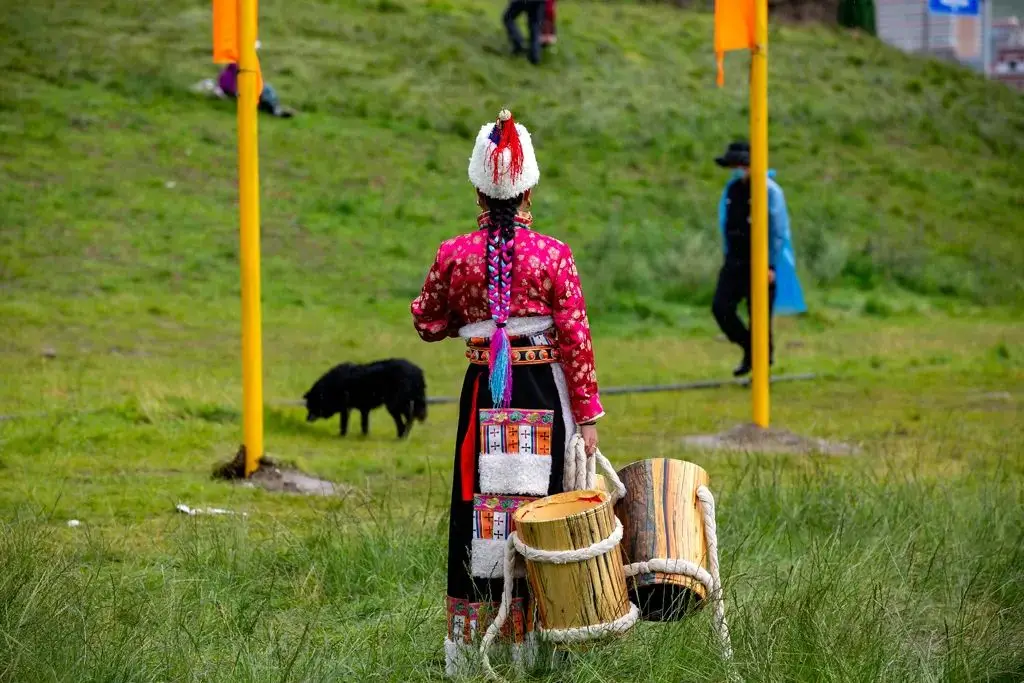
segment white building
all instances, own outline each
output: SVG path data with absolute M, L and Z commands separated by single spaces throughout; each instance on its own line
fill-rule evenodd
M 883 41 L 908 52 L 921 52 L 952 59 L 981 70 L 983 60 L 982 23 L 981 17 L 962 17 L 932 14 L 928 10 L 928 0 L 875 0 L 877 36 Z M 983 4 L 992 0 L 982 0 Z

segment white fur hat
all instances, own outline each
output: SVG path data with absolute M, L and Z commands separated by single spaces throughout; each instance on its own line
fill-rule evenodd
M 506 109 L 500 112 L 496 123 L 485 124 L 478 134 L 472 155 L 469 161 L 468 173 L 470 181 L 482 194 L 495 199 L 511 199 L 534 187 L 539 182 L 540 173 L 530 135 L 526 127 L 514 121 L 511 113 Z

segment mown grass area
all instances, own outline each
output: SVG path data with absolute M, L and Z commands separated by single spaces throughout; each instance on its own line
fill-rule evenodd
M 22 417 L 0 420 L 0 681 L 427 681 L 441 676 L 446 512 L 455 412 L 437 405 L 407 443 L 395 442 L 387 416 L 375 414 L 371 438 L 338 440 L 336 423 L 308 425 L 292 402 L 333 363 L 402 355 L 424 366 L 431 395 L 455 395 L 464 363 L 458 345 L 424 345 L 414 336 L 406 313 L 438 240 L 472 226 L 473 200 L 463 177 L 470 135 L 505 102 L 534 129 L 545 176 L 534 207 L 540 227 L 568 240 L 577 251 L 593 318 L 600 377 L 605 386 L 728 376 L 736 351 L 719 341 L 706 308 L 720 251 L 713 221 L 722 175 L 709 161 L 745 124 L 744 61 L 730 57 L 726 89 L 714 90 L 709 16 L 629 3 L 566 3 L 560 10 L 560 46 L 538 71 L 504 59 L 495 6 L 482 1 L 261 2 L 265 75 L 303 114 L 290 122 L 261 119 L 267 442 L 269 454 L 352 488 L 337 500 L 284 496 L 210 480 L 212 465 L 233 455 L 241 435 L 234 123 L 231 105 L 194 98 L 186 88 L 209 74 L 207 3 L 96 2 L 84 4 L 22 3 L 0 14 L 0 415 Z M 559 671 L 530 673 L 527 681 L 724 681 L 732 669 L 746 681 L 1014 681 L 1024 677 L 1021 405 L 1024 376 L 1020 230 L 1024 99 L 953 68 L 900 55 L 871 41 L 818 27 L 772 29 L 772 156 L 788 195 L 811 314 L 779 321 L 778 373 L 815 372 L 818 380 L 774 387 L 774 421 L 799 433 L 859 444 L 859 454 L 837 457 L 695 452 L 681 445 L 682 434 L 718 431 L 748 419 L 750 395 L 739 389 L 608 398 L 601 432 L 605 452 L 617 465 L 652 456 L 691 458 L 707 468 L 720 504 L 720 536 L 736 661 L 722 661 L 704 614 L 675 625 L 644 625 L 620 643 L 575 656 Z M 246 517 L 190 519 L 174 511 L 176 503 L 228 508 Z
M 126 345 L 119 352 L 103 347 L 83 351 L 58 342 L 56 359 L 33 354 L 9 355 L 1 404 L 4 413 L 31 416 L 0 423 L 3 444 L 0 459 L 17 476 L 0 481 L 0 503 L 11 509 L 28 500 L 62 517 L 86 519 L 102 527 L 125 522 L 133 543 L 147 544 L 176 502 L 227 507 L 251 505 L 305 521 L 323 511 L 325 503 L 230 487 L 208 480 L 213 463 L 232 456 L 241 435 L 236 341 L 209 339 L 193 351 L 169 352 L 189 345 L 190 337 L 179 332 L 160 342 L 122 342 L 114 335 L 105 342 Z M 895 321 L 883 327 L 871 320 L 856 320 L 817 331 L 781 324 L 778 373 L 819 372 L 819 380 L 775 386 L 775 422 L 801 433 L 863 444 L 873 451 L 926 455 L 924 469 L 938 476 L 960 472 L 967 461 L 948 445 L 966 448 L 974 438 L 985 443 L 978 457 L 1014 431 L 1019 412 L 1023 334 L 1013 320 L 955 319 L 940 316 Z M 337 420 L 306 425 L 302 409 L 282 404 L 300 397 L 324 367 L 339 358 L 371 358 L 378 354 L 409 357 L 426 369 L 430 394 L 454 396 L 460 387 L 463 362 L 457 343 L 426 346 L 412 335 L 395 331 L 339 352 L 333 344 L 296 340 L 295 356 L 268 358 L 267 449 L 272 455 L 405 509 L 438 511 L 448 497 L 455 406 L 432 406 L 427 424 L 416 426 L 408 444 L 394 441 L 391 421 L 382 411 L 371 420 L 371 438 L 337 438 Z M 684 393 L 608 397 L 603 432 L 607 452 L 619 465 L 636 458 L 686 454 L 677 439 L 682 434 L 718 431 L 749 418 L 749 396 L 742 388 Z M 617 338 L 598 329 L 596 348 L 605 386 L 724 376 L 736 358 L 732 347 L 712 339 Z M 714 461 L 717 455 L 689 455 Z M 842 469 L 846 460 L 829 461 Z

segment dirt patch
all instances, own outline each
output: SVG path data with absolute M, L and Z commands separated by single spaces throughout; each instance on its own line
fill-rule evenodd
M 256 486 L 272 492 L 278 492 L 295 493 L 307 495 L 330 496 L 341 495 L 352 491 L 351 487 L 335 484 L 329 481 L 305 474 L 295 469 L 269 468 L 261 466 L 245 483 L 249 485 Z
M 1011 392 L 1003 391 L 976 394 L 968 398 L 968 405 L 976 409 L 988 412 L 1009 411 L 1017 410 L 1017 401 Z
M 259 487 L 269 491 L 321 496 L 329 496 L 344 495 L 352 492 L 352 487 L 338 484 L 306 474 L 294 468 L 285 466 L 265 456 L 260 459 L 258 469 L 249 478 L 245 478 L 245 447 L 241 446 L 237 454 L 232 460 L 217 466 L 213 473 L 214 478 L 235 481 L 246 487 Z
M 712 450 L 727 450 L 767 453 L 823 454 L 828 455 L 850 455 L 859 451 L 856 447 L 848 444 L 810 437 L 803 437 L 788 430 L 777 428 L 764 429 L 752 424 L 744 424 L 715 435 L 696 435 L 684 437 L 683 442 L 689 446 Z

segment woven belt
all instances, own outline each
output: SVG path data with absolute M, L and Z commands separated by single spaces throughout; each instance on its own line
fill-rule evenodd
M 520 346 L 511 348 L 512 365 L 525 365 L 548 364 L 559 362 L 560 356 L 558 349 L 552 346 Z M 466 356 L 471 363 L 481 365 L 489 365 L 490 351 L 487 346 L 473 345 L 467 345 Z

